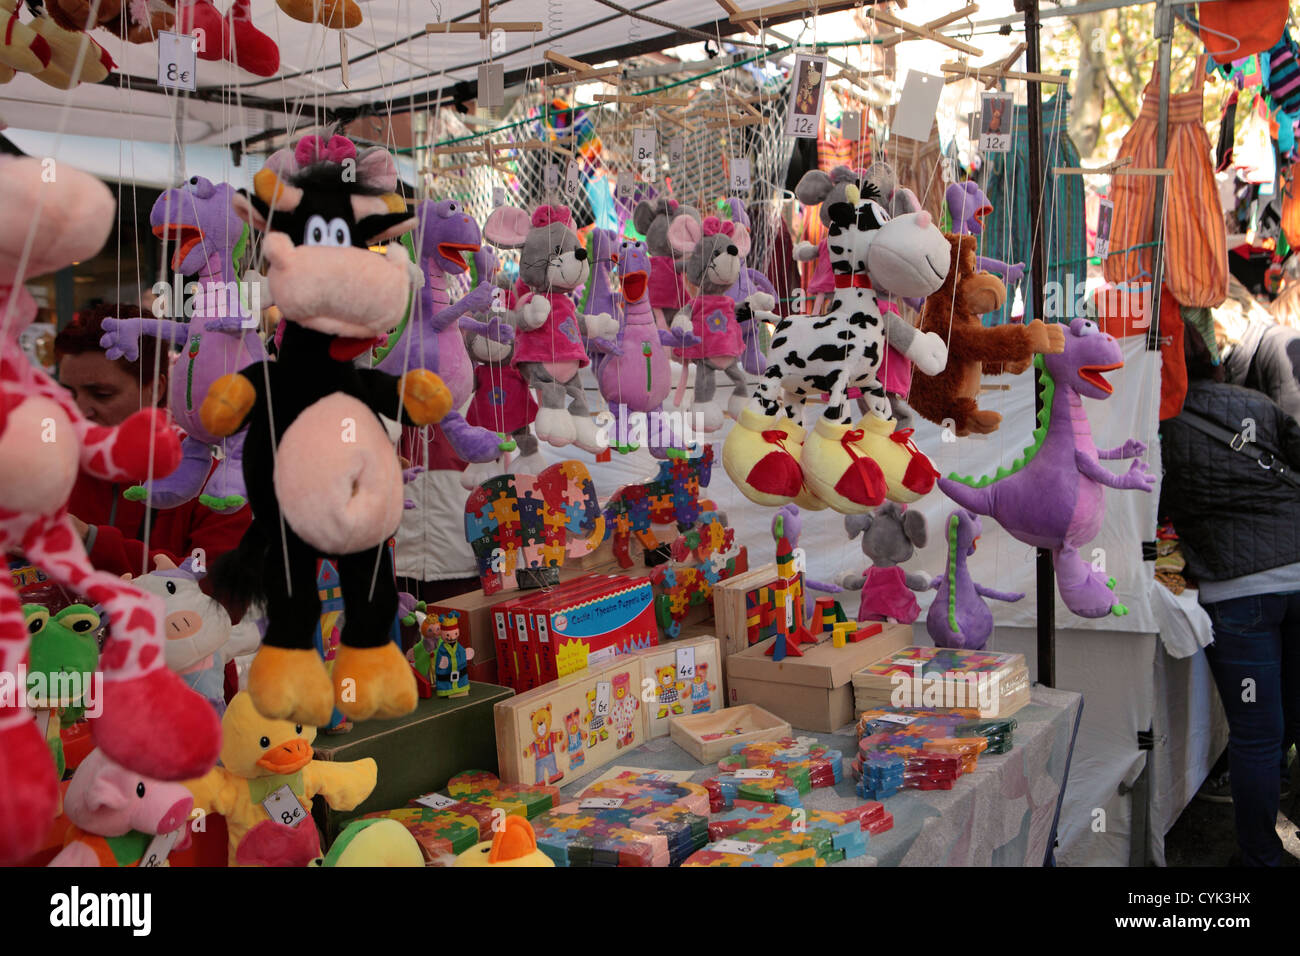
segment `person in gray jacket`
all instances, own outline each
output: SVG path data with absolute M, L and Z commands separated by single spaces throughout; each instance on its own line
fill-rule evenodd
M 1285 741 L 1296 740 L 1300 729 L 1300 482 L 1288 476 L 1300 473 L 1300 423 L 1262 392 L 1222 382 L 1223 370 L 1212 366 L 1199 336 L 1189 326 L 1185 333 L 1189 386 L 1181 414 L 1160 424 L 1164 472 L 1161 512 L 1172 518 L 1189 571 L 1199 584 L 1199 599 L 1213 623 L 1214 643 L 1205 650 L 1229 720 L 1229 772 L 1241 863 L 1260 866 L 1294 865 L 1297 861 L 1285 851 L 1274 827 L 1279 804 L 1279 768 L 1285 766 Z

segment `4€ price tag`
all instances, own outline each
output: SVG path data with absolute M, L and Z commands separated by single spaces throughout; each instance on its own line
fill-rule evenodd
M 691 646 L 677 648 L 675 653 L 677 677 L 679 681 L 689 683 L 693 682 L 695 675 L 695 648 Z
M 196 65 L 197 59 L 195 38 L 187 35 L 161 30 L 158 34 L 158 67 L 157 84 L 162 87 L 192 92 L 196 91 Z
M 287 783 L 273 792 L 263 801 L 262 805 L 271 819 L 277 823 L 288 826 L 296 827 L 306 819 L 306 812 Z
M 745 157 L 732 157 L 730 165 L 729 188 L 732 193 L 745 193 L 751 189 L 751 172 L 749 159 Z

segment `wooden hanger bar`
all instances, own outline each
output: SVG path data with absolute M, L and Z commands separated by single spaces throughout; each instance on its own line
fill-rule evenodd
M 490 148 L 490 144 L 485 143 L 481 144 L 465 144 L 441 147 L 434 147 L 432 151 L 433 155 L 456 155 L 477 152 Z
M 488 39 L 495 30 L 506 32 L 540 32 L 545 28 L 541 22 L 491 21 L 490 16 L 489 0 L 480 0 L 480 13 L 478 21 L 426 23 L 426 33 L 477 33 L 483 39 Z
M 579 72 L 590 72 L 594 69 L 591 65 L 569 57 L 556 51 L 548 49 L 544 53 L 544 59 L 550 62 L 561 66 L 568 70 Z
M 705 129 L 722 129 L 740 126 L 758 125 L 767 121 L 762 117 L 738 116 L 725 121 L 714 121 L 710 122 L 705 125 Z
M 925 26 L 919 26 L 909 23 L 873 7 L 867 15 L 874 19 L 891 26 L 906 33 L 912 34 L 914 38 L 931 40 L 973 56 L 984 56 L 983 51 L 961 41 L 948 37 Z M 819 12 L 823 9 L 819 4 Z
M 959 78 L 994 79 L 1009 79 L 1061 85 L 1068 83 L 1068 77 L 1061 74 L 1028 73 L 1005 70 L 998 66 L 975 67 L 955 62 L 948 62 L 941 67 L 942 72 L 955 75 Z
M 858 6 L 863 0 L 820 0 L 815 5 L 809 0 L 791 0 L 793 1 L 745 10 L 738 10 L 729 16 L 730 23 L 737 24 L 760 21 L 787 14 L 796 14 L 801 13 L 814 14 L 829 13 Z
M 729 16 L 740 13 L 739 9 L 733 0 L 715 0 Z M 756 36 L 760 32 L 757 24 L 752 21 L 733 21 L 738 23 L 749 35 Z
M 688 106 L 692 101 L 685 97 L 673 97 L 654 95 L 609 94 L 597 93 L 593 98 L 598 102 L 605 103 L 636 104 L 642 106 Z
M 1121 157 L 1110 163 L 1096 168 L 1068 167 L 1053 167 L 1053 173 L 1060 175 L 1136 175 L 1167 176 L 1172 174 L 1173 170 L 1166 168 L 1141 168 L 1132 166 L 1133 157 Z
M 552 142 L 536 139 L 525 140 L 492 145 L 492 152 L 497 152 L 515 149 L 522 150 L 545 150 L 557 153 L 568 158 L 572 158 L 572 152 Z
M 965 7 L 923 24 L 923 28 L 929 30 L 936 30 L 951 23 L 964 18 L 978 11 L 979 7 L 977 3 L 969 3 Z
M 586 72 L 566 72 L 543 77 L 543 85 L 550 87 L 559 87 L 576 85 L 622 74 L 624 67 L 610 67 Z M 604 79 L 611 85 L 618 85 L 619 79 Z

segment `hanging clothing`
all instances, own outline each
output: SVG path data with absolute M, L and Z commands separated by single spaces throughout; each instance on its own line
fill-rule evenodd
M 1267 50 L 1275 44 L 1285 27 L 1289 13 L 1288 0 L 1234 0 L 1234 2 L 1198 3 L 1197 14 L 1200 25 L 1205 29 L 1200 32 L 1200 37 L 1206 49 L 1218 63 L 1228 63 Z
M 921 202 L 921 208 L 930 213 L 936 223 L 942 222 L 945 187 L 942 171 L 943 154 L 936 119 L 933 123 L 928 140 L 924 143 L 901 137 L 891 137 L 886 146 L 886 160 L 895 170 L 898 186 L 911 189 Z
M 1067 274 L 1077 288 L 1086 281 L 1088 251 L 1083 177 L 1053 174 L 1053 167 L 1080 167 L 1079 151 L 1068 134 L 1069 93 L 1063 92 L 1042 104 L 1043 209 L 1041 221 L 1048 281 L 1059 283 L 1062 289 L 1067 288 Z M 1020 287 L 1026 322 L 1036 318 L 1032 290 L 1038 279 L 1032 275 L 1031 237 L 1036 223 L 1030 206 L 1028 180 L 1029 143 L 1027 106 L 1015 106 L 1011 151 L 989 155 L 983 188 L 994 210 L 986 218 L 979 254 L 1011 263 L 1024 262 L 1026 266 Z M 984 325 L 999 325 L 1011 320 L 1015 287 L 1011 287 L 1002 308 L 983 317 Z M 1111 247 L 1119 245 L 1113 237 Z
M 1166 214 L 1164 236 L 1165 282 L 1183 307 L 1216 307 L 1226 298 L 1228 273 L 1226 231 L 1212 164 L 1210 143 L 1202 119 L 1205 56 L 1197 57 L 1193 90 L 1169 95 L 1166 167 L 1174 171 L 1166 180 Z M 1153 242 L 1155 176 L 1116 176 L 1111 183 L 1115 207 L 1110 248 L 1118 251 Z M 1154 73 L 1144 92 L 1141 112 L 1121 143 L 1117 156 L 1132 157 L 1135 167 L 1155 167 L 1159 92 L 1158 79 Z M 1110 254 L 1103 265 L 1106 280 L 1113 283 L 1151 279 L 1153 270 L 1152 248 Z

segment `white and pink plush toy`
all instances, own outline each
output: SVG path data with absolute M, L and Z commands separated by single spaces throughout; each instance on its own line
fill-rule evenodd
M 73 825 L 65 839 L 64 848 L 48 865 L 58 867 L 83 867 L 161 865 L 162 859 L 151 863 L 147 854 L 156 836 L 182 830 L 171 848 L 181 848 L 189 843 L 188 821 L 193 805 L 193 797 L 185 785 L 160 781 L 126 770 L 97 749 L 91 752 L 78 767 L 68 787 L 64 802 L 64 813 Z

